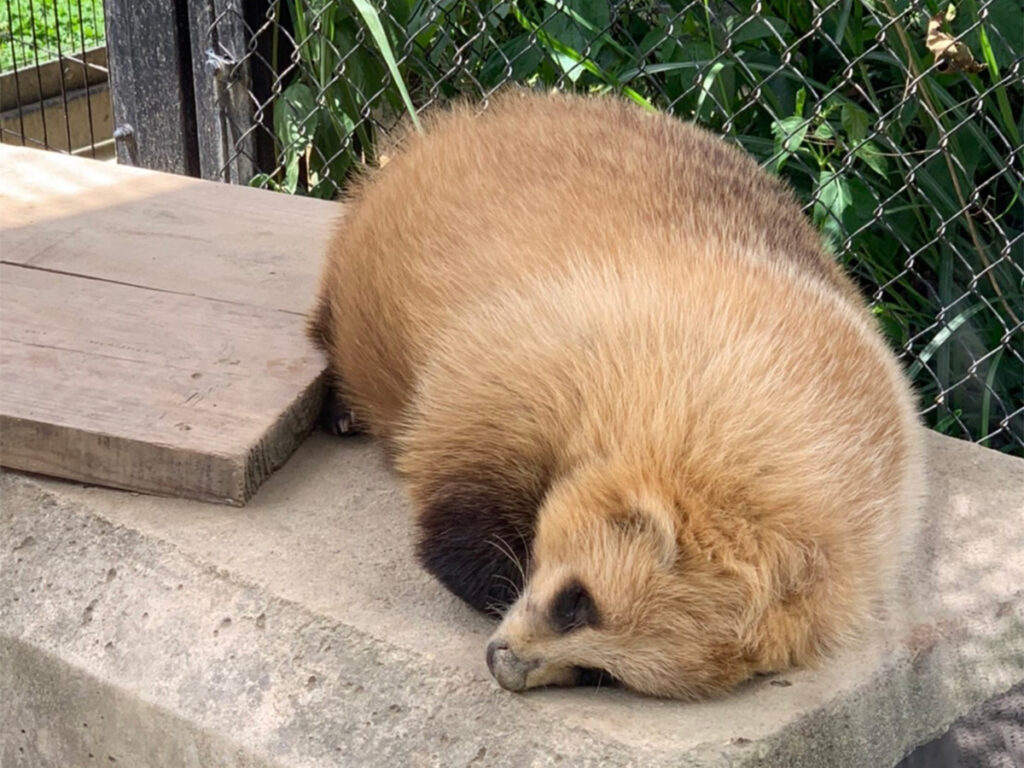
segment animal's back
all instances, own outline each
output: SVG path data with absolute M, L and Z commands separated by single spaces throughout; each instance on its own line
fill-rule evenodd
M 486 111 L 475 113 L 465 106 L 428 117 L 426 135 L 409 133 L 392 162 L 357 185 L 349 200 L 349 211 L 331 246 L 317 329 L 340 369 L 345 396 L 378 435 L 388 436 L 406 403 L 416 368 L 429 357 L 431 343 L 440 329 L 467 306 L 523 282 L 556 276 L 572 265 L 637 267 L 638 253 L 649 259 L 670 258 L 685 272 L 689 254 L 711 250 L 793 264 L 856 303 L 860 301 L 851 283 L 822 251 L 821 242 L 781 183 L 760 172 L 750 158 L 700 129 L 614 99 L 594 99 L 513 91 L 496 98 Z

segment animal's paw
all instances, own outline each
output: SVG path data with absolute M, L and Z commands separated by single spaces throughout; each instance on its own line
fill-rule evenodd
M 326 431 L 334 435 L 343 436 L 357 434 L 362 431 L 359 426 L 354 413 L 335 393 L 329 392 L 326 397 L 320 416 L 320 425 Z

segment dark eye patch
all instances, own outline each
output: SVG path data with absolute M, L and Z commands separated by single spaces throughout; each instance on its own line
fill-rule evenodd
M 562 634 L 584 627 L 596 628 L 599 624 L 599 614 L 596 606 L 591 596 L 585 587 L 577 580 L 572 580 L 555 596 L 550 609 L 550 622 L 555 631 Z

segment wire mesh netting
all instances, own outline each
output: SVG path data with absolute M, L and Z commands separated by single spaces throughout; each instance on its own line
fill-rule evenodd
M 251 184 L 295 194 L 334 198 L 355 164 L 374 161 L 374 143 L 406 114 L 461 96 L 483 100 L 510 82 L 621 95 L 642 105 L 696 121 L 739 145 L 789 182 L 834 251 L 860 283 L 880 324 L 914 380 L 928 424 L 941 431 L 1024 455 L 1024 215 L 1021 188 L 1024 23 L 1018 0 L 963 0 L 954 9 L 917 0 L 840 0 L 741 2 L 665 0 L 515 0 L 508 2 L 437 0 L 276 0 L 253 15 L 222 14 L 206 32 L 211 56 L 249 74 L 230 80 L 249 95 L 253 117 L 233 145 L 260 169 Z M 250 46 L 244 51 L 222 50 L 216 45 L 218 24 L 248 22 Z
M 104 44 L 104 17 L 102 0 L 0 0 L 0 142 L 88 155 L 94 157 L 111 157 L 113 152 L 111 103 L 107 86 L 107 59 Z

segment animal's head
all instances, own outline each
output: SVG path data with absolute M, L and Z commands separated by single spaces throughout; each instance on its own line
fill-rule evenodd
M 520 598 L 511 606 L 488 646 L 486 662 L 500 685 L 514 691 L 545 685 L 574 685 L 592 677 L 588 672 L 597 670 L 644 694 L 687 699 L 724 691 L 756 672 L 780 665 L 770 657 L 780 645 L 765 636 L 772 594 L 781 583 L 763 571 L 772 567 L 771 544 L 761 541 L 760 531 L 726 532 L 710 524 L 707 507 L 672 498 L 635 479 L 619 477 L 606 470 L 584 471 L 553 488 L 540 511 L 527 580 Z

